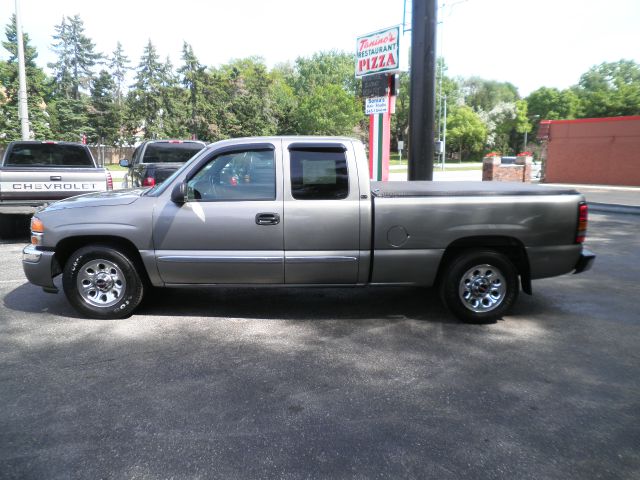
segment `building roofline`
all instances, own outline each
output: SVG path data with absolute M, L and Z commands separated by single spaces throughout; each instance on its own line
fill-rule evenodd
M 609 122 L 624 121 L 640 121 L 640 116 L 620 116 L 618 117 L 589 118 L 578 119 L 564 120 L 543 120 L 539 123 L 544 124 L 568 124 L 591 123 Z

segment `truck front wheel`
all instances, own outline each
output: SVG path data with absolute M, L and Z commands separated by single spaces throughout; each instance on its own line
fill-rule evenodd
M 505 256 L 495 251 L 490 250 L 482 251 L 466 251 L 452 260 L 445 269 L 441 282 L 440 291 L 443 302 L 454 315 L 461 320 L 468 323 L 487 323 L 495 321 L 507 313 L 516 301 L 519 291 L 517 270 L 511 261 Z
M 140 277 L 136 270 L 134 263 L 124 254 L 118 250 L 108 246 L 98 245 L 91 245 L 79 249 L 70 256 L 64 268 L 63 275 L 63 288 L 66 296 L 71 304 L 81 313 L 91 318 L 102 319 L 114 319 L 126 317 L 132 313 L 142 300 L 144 287 Z

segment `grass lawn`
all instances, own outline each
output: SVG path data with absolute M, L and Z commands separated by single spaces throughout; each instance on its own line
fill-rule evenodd
M 445 171 L 466 171 L 481 170 L 482 168 L 479 163 L 473 163 L 465 164 L 465 162 L 460 163 L 456 162 L 445 164 Z M 406 168 L 408 164 L 408 160 L 405 156 L 400 161 L 398 153 L 391 153 L 389 163 L 390 167 L 397 167 L 402 166 Z M 434 171 L 441 171 L 441 167 L 437 163 L 434 167 Z M 401 172 L 403 169 L 394 169 L 394 172 Z
M 126 171 L 129 169 L 127 168 L 121 167 L 120 165 L 116 164 L 109 164 L 105 165 L 105 168 L 110 171 Z

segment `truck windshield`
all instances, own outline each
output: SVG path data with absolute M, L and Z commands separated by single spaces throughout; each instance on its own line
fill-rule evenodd
M 184 163 L 192 157 L 196 153 L 204 148 L 204 145 L 197 143 L 181 143 L 160 142 L 147 145 L 142 162 L 143 163 Z
M 5 166 L 13 166 L 20 167 L 24 166 L 45 167 L 75 167 L 79 168 L 94 167 L 94 163 L 88 151 L 85 147 L 73 145 L 51 144 L 19 144 L 13 145 L 5 162 Z

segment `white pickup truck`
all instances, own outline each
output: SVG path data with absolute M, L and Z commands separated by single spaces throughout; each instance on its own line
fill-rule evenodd
M 0 167 L 0 237 L 11 232 L 16 215 L 34 214 L 37 207 L 78 194 L 111 190 L 113 186 L 111 175 L 104 168 L 98 167 L 87 145 L 69 142 L 35 141 L 18 141 L 9 143 L 6 149 Z
M 587 207 L 584 197 L 573 189 L 493 182 L 369 182 L 368 159 L 361 141 L 345 138 L 319 137 L 266 137 L 222 141 L 206 147 L 159 186 L 80 196 L 55 203 L 35 215 L 32 221 L 32 244 L 24 249 L 23 266 L 28 280 L 50 292 L 58 292 L 52 278 L 62 273 L 62 285 L 68 299 L 82 315 L 99 318 L 119 318 L 132 314 L 149 287 L 221 285 L 339 286 L 392 285 L 439 285 L 445 305 L 458 317 L 469 322 L 489 322 L 507 313 L 521 290 L 531 294 L 531 280 L 589 269 L 596 256 L 582 248 L 587 226 Z

